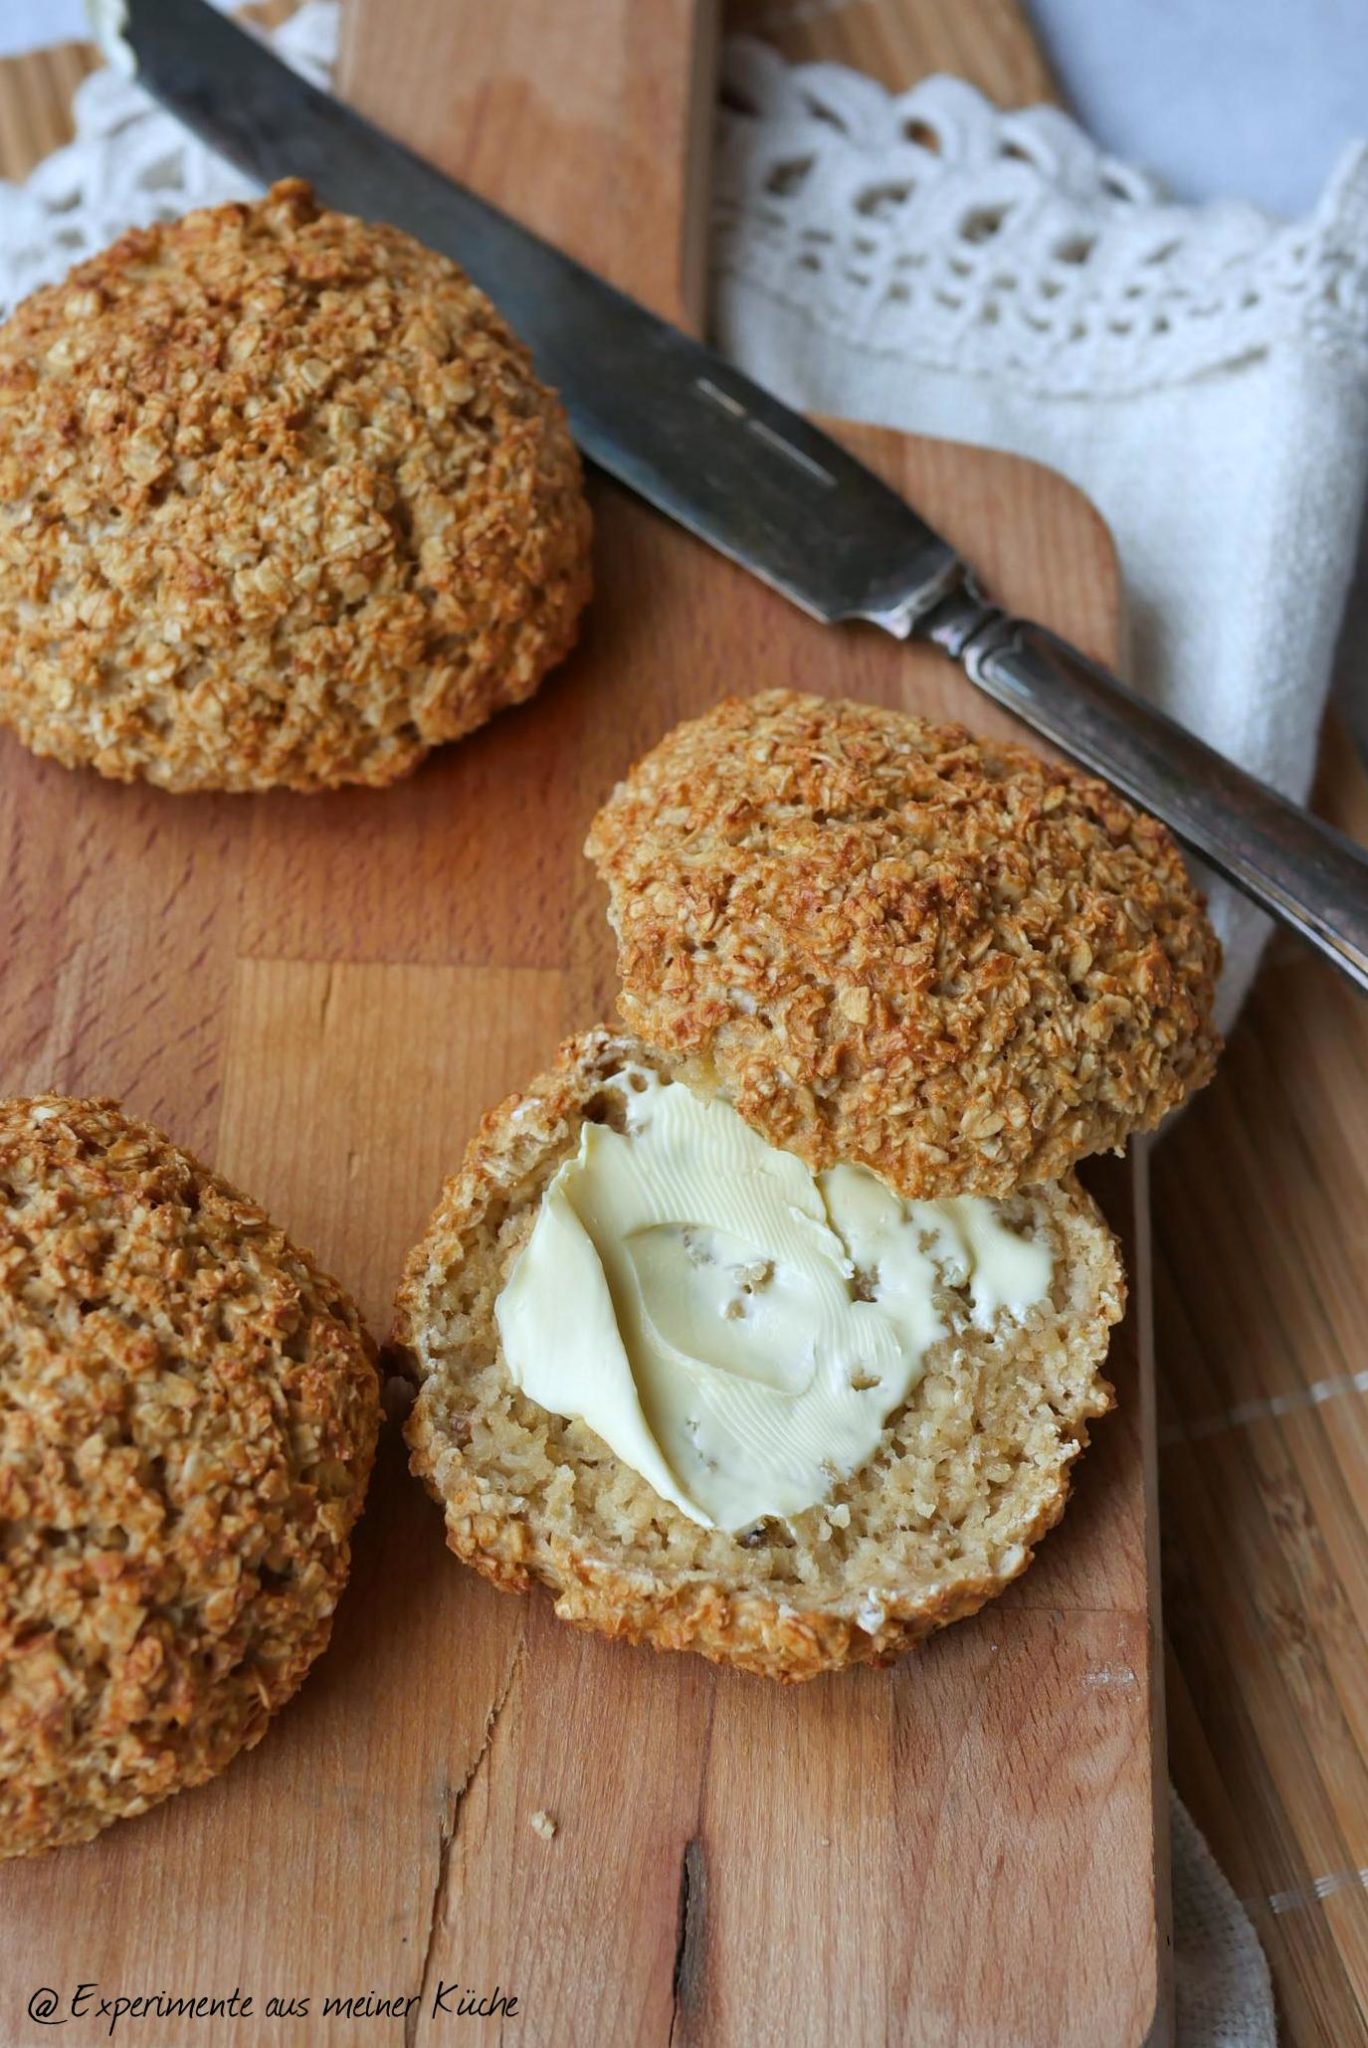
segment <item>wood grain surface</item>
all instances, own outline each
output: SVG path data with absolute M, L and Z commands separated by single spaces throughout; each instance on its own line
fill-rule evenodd
M 835 61 L 859 70 L 898 90 L 931 73 L 941 71 L 963 77 L 1002 106 L 1026 105 L 1057 97 L 1051 70 L 1020 0 L 725 0 L 728 29 L 757 36 L 779 48 L 793 62 Z
M 262 1747 L 219 1780 L 78 1852 L 0 1871 L 4 1948 L 0 2041 L 46 2038 L 17 2019 L 17 1995 L 34 1984 L 254 1992 L 258 2014 L 196 2041 L 440 2040 L 451 2021 L 431 2013 L 439 1983 L 516 1993 L 527 2038 L 542 2042 L 1139 2042 L 1161 2000 L 1151 1824 L 1155 1781 L 1145 1403 L 1132 1318 L 1112 1357 L 1122 1408 L 1099 1429 L 1066 1524 L 1007 1598 L 900 1668 L 784 1692 L 701 1664 L 610 1646 L 556 1625 L 545 1601 L 499 1597 L 456 1564 L 390 1430 L 332 1650 Z M 380 1329 L 402 1255 L 482 1109 L 537 1068 L 561 1034 L 608 1011 L 613 967 L 602 902 L 578 851 L 588 817 L 617 774 L 670 723 L 731 687 L 786 680 L 1003 724 L 938 657 L 867 634 L 826 632 L 610 487 L 597 488 L 599 592 L 582 650 L 539 697 L 385 795 L 185 801 L 66 774 L 0 744 L 1 928 L 9 999 L 0 1018 L 2 1085 L 111 1090 L 207 1152 L 345 1275 Z M 613 0 L 573 33 L 555 0 L 517 0 L 492 19 L 479 0 L 394 0 L 352 12 L 344 76 L 366 108 L 677 315 L 697 304 L 682 165 L 698 126 L 693 0 Z M 976 555 L 994 587 L 1106 657 L 1118 636 L 1115 565 L 1101 523 L 1059 479 L 1014 460 L 864 431 L 851 438 Z M 406 2016 L 327 2022 L 322 1997 L 373 1992 L 415 2002 Z M 264 2018 L 265 2000 L 306 1996 L 309 2021 Z M 137 2039 L 183 2044 L 183 2026 L 141 2020 Z M 102 2038 L 94 2020 L 68 2023 L 64 2041 Z
M 1368 2039 L 1368 1740 L 1364 1507 L 1368 1470 L 1363 1304 L 1368 1297 L 1368 1133 L 1364 1128 L 1368 1011 L 1330 972 L 1288 941 L 1276 941 L 1215 1083 L 1155 1154 L 1157 1296 L 1170 1756 L 1176 1783 L 1256 1921 L 1272 1964 L 1283 2040 L 1294 2048 L 1346 2048 Z M 1007 105 L 1049 95 L 1051 81 L 1012 0 L 856 0 L 840 9 L 794 0 L 732 0 L 728 19 L 776 40 L 791 56 L 854 62 L 897 87 L 936 67 L 957 70 Z M 72 48 L 0 65 L 0 175 L 16 177 L 69 134 L 68 93 L 93 56 Z M 1318 799 L 1322 813 L 1368 842 L 1368 787 L 1347 733 L 1330 721 Z M 167 1060 L 171 1042 L 150 1037 L 151 1062 L 125 1032 L 118 1058 L 91 1044 L 91 1072 L 155 1105 L 151 1068 Z M 368 1549 L 334 1649 L 294 1713 L 326 1691 L 333 1659 L 363 1654 L 349 1630 L 377 1573 Z M 556 982 L 527 978 L 505 988 L 504 1005 L 551 1004 L 528 1042 L 545 1043 L 561 1025 Z M 357 1270 L 372 1302 L 382 1298 L 396 1249 L 372 1237 Z M 394 1153 L 373 1143 L 366 1162 L 371 1209 L 387 1204 Z M 450 1136 L 431 1137 L 419 1118 L 416 1174 L 438 1171 Z M 496 1066 L 469 1078 L 471 1111 L 503 1083 Z M 418 1560 L 431 1518 L 404 1493 Z M 408 1626 L 413 1568 L 388 1593 Z M 343 1203 L 352 1147 L 331 1145 Z M 206 1145 L 215 1134 L 212 1104 L 189 1121 Z M 158 974 L 175 947 L 160 933 L 147 966 Z M 401 992 L 410 1005 L 430 992 L 413 980 Z M 426 1079 L 444 1087 L 442 1062 L 434 1059 Z M 457 1016 L 440 1058 L 451 1062 Z M 174 1057 L 193 1076 L 184 1045 Z
M 1272 1966 L 1281 2040 L 1295 2048 L 1349 2048 L 1368 2041 L 1368 1385 L 1368 1006 L 1334 971 L 1286 936 L 1277 934 L 1214 1083 L 1154 1149 L 1153 1201 L 1169 1752 L 1175 1783 L 1253 1918 Z M 955 71 L 1007 106 L 1054 95 L 1015 5 L 990 0 L 854 0 L 842 7 L 797 0 L 732 0 L 731 19 L 776 43 L 793 60 L 853 63 L 900 90 L 934 69 Z M 1315 807 L 1368 845 L 1368 778 L 1350 735 L 1334 715 L 1327 722 Z

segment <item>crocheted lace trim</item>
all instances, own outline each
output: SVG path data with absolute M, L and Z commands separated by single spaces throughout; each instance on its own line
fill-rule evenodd
M 37 286 L 60 279 L 73 264 L 101 249 L 128 228 L 176 217 L 192 208 L 250 196 L 258 189 L 201 143 L 152 100 L 143 88 L 110 66 L 83 79 L 74 98 L 75 139 L 40 162 L 22 185 L 0 183 L 0 318 Z M 278 53 L 316 84 L 328 85 L 336 52 L 339 12 L 334 0 L 310 0 L 270 39 Z
M 1288 227 L 1243 204 L 1189 208 L 1166 204 L 1153 180 L 1100 152 L 1071 120 L 1047 106 L 1003 114 L 963 81 L 935 76 L 896 96 L 862 75 L 831 65 L 792 67 L 762 43 L 739 37 L 727 44 L 716 175 L 714 262 L 720 277 L 758 285 L 848 341 L 935 367 L 1020 378 L 1044 393 L 1118 391 L 1183 380 L 1269 350 L 1294 334 L 1368 364 L 1368 149 L 1349 152 L 1311 219 Z M 0 186 L 0 314 L 127 229 L 253 190 L 121 73 L 109 67 L 86 78 L 75 97 L 76 139 L 40 163 L 22 186 Z M 306 75 L 326 85 L 336 56 L 337 0 L 311 0 L 275 34 L 276 49 Z
M 720 275 L 761 286 L 851 343 L 959 372 L 1012 374 L 1044 393 L 1117 391 L 1183 380 L 1267 351 L 1294 334 L 1368 362 L 1368 148 L 1349 151 L 1313 215 L 1300 225 L 1283 225 L 1249 205 L 1180 206 L 1167 203 L 1154 179 L 1102 153 L 1073 121 L 1049 106 L 1004 114 L 963 81 L 939 75 L 895 95 L 860 74 L 830 64 L 793 67 L 757 40 L 736 37 L 726 47 L 715 195 L 714 259 Z

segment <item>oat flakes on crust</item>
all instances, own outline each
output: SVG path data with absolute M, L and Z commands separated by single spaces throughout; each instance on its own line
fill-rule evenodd
M 533 690 L 570 647 L 589 588 L 589 518 L 577 456 L 560 402 L 537 382 L 526 350 L 460 268 L 396 230 L 320 209 L 306 184 L 290 179 L 253 204 L 230 204 L 129 234 L 23 304 L 0 331 L 0 717 L 37 753 L 174 790 L 386 784 Z
M 1078 1160 L 1152 1126 L 1211 1074 L 1219 1046 L 1210 1015 L 1220 949 L 1170 833 L 1097 780 L 1008 744 L 878 707 L 773 691 L 724 703 L 672 732 L 629 773 L 593 822 L 587 848 L 608 885 L 623 987 L 619 1007 L 627 1027 L 719 1086 L 757 1131 L 820 1169 L 841 1160 L 864 1162 L 906 1195 L 1003 1194 L 1062 1175 Z
M 373 1458 L 380 1409 L 373 1347 L 349 1299 L 250 1200 L 113 1103 L 48 1096 L 0 1103 L 0 1858 L 77 1842 L 219 1772 L 242 1749 L 255 1745 L 327 1643 Z
M 889 1423 L 871 1464 L 838 1485 L 831 1500 L 784 1523 L 768 1520 L 743 1536 L 698 1527 L 620 1460 L 587 1426 L 544 1410 L 512 1384 L 499 1351 L 493 1304 L 531 1230 L 545 1183 L 578 1143 L 583 1120 L 613 1113 L 602 1083 L 626 1064 L 672 1071 L 658 1051 L 601 1029 L 566 1043 L 554 1068 L 487 1115 L 407 1264 L 396 1305 L 394 1360 L 418 1386 L 406 1427 L 412 1467 L 444 1510 L 448 1547 L 505 1592 L 550 1588 L 558 1617 L 616 1638 L 700 1655 L 788 1683 L 860 1663 L 888 1664 L 944 1625 L 974 1612 L 1021 1572 L 1066 1505 L 1072 1465 L 1113 1396 L 1102 1372 L 1110 1328 L 1121 1316 L 1126 1291 L 1113 1239 L 1095 1206 L 1075 1181 L 1012 1198 L 1011 1221 L 1050 1233 L 1058 1252 L 1052 1305 L 1019 1331 L 983 1338 L 963 1325 L 930 1356 L 926 1376 Z

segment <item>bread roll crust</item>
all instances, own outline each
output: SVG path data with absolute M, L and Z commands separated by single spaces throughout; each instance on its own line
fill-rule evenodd
M 1078 1160 L 1152 1126 L 1212 1073 L 1219 1044 L 1210 1019 L 1220 949 L 1171 835 L 1099 781 L 1014 746 L 889 709 L 774 690 L 744 700 L 733 697 L 670 732 L 624 779 L 593 822 L 587 847 L 609 888 L 626 1027 L 723 1092 L 752 1127 L 817 1168 L 858 1161 L 906 1196 L 932 1198 L 966 1192 L 998 1197 L 1066 1174 Z
M 349 1298 L 253 1204 L 158 1132 L 106 1102 L 49 1096 L 0 1102 L 0 1858 L 77 1842 L 217 1773 L 259 1739 L 327 1644 L 374 1455 L 380 1405 L 373 1347 Z
M 142 778 L 170 790 L 322 789 L 348 783 L 384 785 L 532 691 L 571 646 L 590 585 L 589 514 L 564 408 L 535 378 L 528 352 L 458 266 L 396 230 L 322 209 L 302 180 L 285 180 L 254 204 L 229 204 L 130 233 L 24 303 L 0 330 L 0 717 L 36 752 L 122 780 Z

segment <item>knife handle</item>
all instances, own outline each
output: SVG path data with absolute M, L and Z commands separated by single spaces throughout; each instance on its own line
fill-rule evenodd
M 1111 674 L 1044 628 L 988 605 L 967 582 L 923 621 L 918 629 L 959 660 L 977 686 L 1168 826 L 1178 838 L 1265 910 L 1317 948 L 1362 990 L 1368 991 L 1368 856 L 1354 842 L 1232 763 Z

